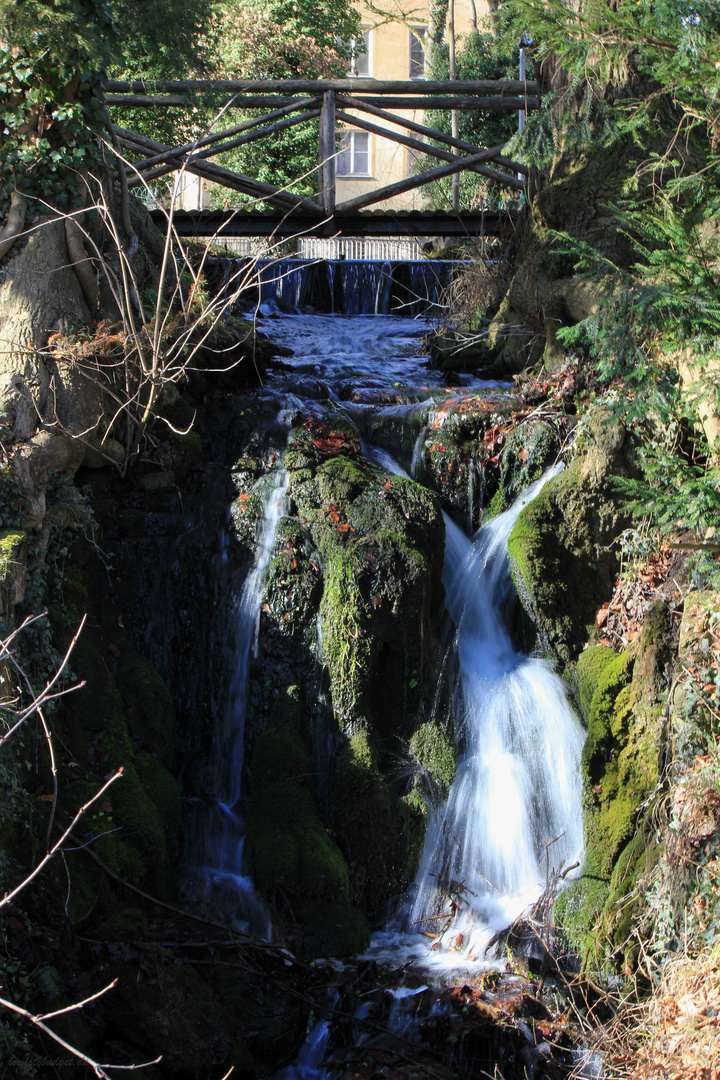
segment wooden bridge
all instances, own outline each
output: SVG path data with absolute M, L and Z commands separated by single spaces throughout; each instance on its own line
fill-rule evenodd
M 534 81 L 382 81 L 364 78 L 312 80 L 200 80 L 156 82 L 150 89 L 142 82 L 108 82 L 105 103 L 115 111 L 123 108 L 184 109 L 206 98 L 224 116 L 231 108 L 260 114 L 255 117 L 172 148 L 115 124 L 117 142 L 135 158 L 127 170 L 128 186 L 145 185 L 162 176 L 181 169 L 264 203 L 270 210 L 176 211 L 173 224 L 181 235 L 216 236 L 404 236 L 462 235 L 501 236 L 513 227 L 513 213 L 480 211 L 368 210 L 372 206 L 461 172 L 473 172 L 517 193 L 525 189 L 529 168 L 504 156 L 502 146 L 483 148 L 432 128 L 398 112 L 487 110 L 528 111 L 538 107 L 538 87 Z M 210 159 L 220 154 L 275 135 L 296 125 L 318 120 L 318 199 L 311 199 L 220 166 Z M 436 167 L 337 202 L 338 123 L 346 129 L 365 131 L 442 162 Z

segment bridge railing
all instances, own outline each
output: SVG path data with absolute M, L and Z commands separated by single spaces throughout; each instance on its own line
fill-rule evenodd
M 441 132 L 393 110 L 532 110 L 539 104 L 537 83 L 529 80 L 386 81 L 363 78 L 312 80 L 172 80 L 146 84 L 142 82 L 108 82 L 105 102 L 115 110 L 125 108 L 184 108 L 205 96 L 215 101 L 224 94 L 225 109 L 260 110 L 260 115 L 173 148 L 117 125 L 114 129 L 120 144 L 139 158 L 127 171 L 128 186 L 144 185 L 181 168 L 217 184 L 256 198 L 284 213 L 296 211 L 315 219 L 340 219 L 441 178 L 465 171 L 479 174 L 515 192 L 523 190 L 529 169 L 503 155 L 503 145 L 484 148 Z M 266 139 L 293 126 L 319 119 L 319 193 L 316 201 L 218 165 L 210 160 L 223 152 Z M 338 122 L 393 141 L 442 164 L 338 203 L 336 173 Z

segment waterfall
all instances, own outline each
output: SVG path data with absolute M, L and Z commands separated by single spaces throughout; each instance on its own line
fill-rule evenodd
M 579 859 L 583 846 L 580 772 L 579 765 L 584 733 L 567 700 L 562 681 L 544 660 L 516 652 L 501 614 L 512 589 L 506 542 L 522 508 L 536 496 L 551 472 L 525 490 L 512 506 L 481 529 L 473 542 L 448 518 L 444 577 L 449 612 L 457 628 L 456 642 L 459 664 L 459 681 L 456 692 L 459 752 L 457 775 L 447 803 L 429 823 L 411 918 L 416 925 L 444 910 L 449 916 L 446 937 L 456 943 L 460 933 L 469 954 L 476 954 L 493 931 L 504 928 L 538 896 L 544 884 L 546 855 L 552 868 Z
M 189 798 L 185 826 L 185 848 L 183 860 L 184 892 L 204 909 L 222 920 L 232 913 L 231 922 L 244 928 L 249 925 L 255 933 L 266 932 L 268 919 L 249 878 L 243 872 L 244 825 L 241 806 L 245 717 L 251 656 L 256 647 L 262 597 L 279 521 L 285 512 L 285 499 L 289 475 L 281 469 L 276 475 L 266 503 L 258 534 L 255 561 L 243 584 L 234 609 L 230 632 L 234 640 L 234 664 L 223 718 L 215 727 L 208 769 L 213 790 L 206 796 Z
M 307 309 L 350 316 L 397 314 L 414 318 L 429 316 L 440 302 L 454 272 L 462 263 L 450 260 L 380 261 L 357 259 L 321 260 L 288 258 L 284 259 L 258 259 L 254 264 L 246 260 L 218 260 L 224 284 L 237 273 L 238 267 L 246 267 L 249 278 L 255 277 L 255 286 L 243 292 L 244 303 L 251 297 L 271 310 L 296 314 Z

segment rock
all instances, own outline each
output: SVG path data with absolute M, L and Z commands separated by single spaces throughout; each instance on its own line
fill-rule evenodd
M 588 627 L 593 624 L 596 610 L 611 595 L 618 563 L 611 545 L 628 523 L 628 516 L 620 509 L 613 483 L 613 476 L 627 474 L 629 460 L 623 427 L 604 409 L 596 409 L 588 418 L 573 461 L 568 469 L 548 482 L 536 499 L 522 511 L 510 536 L 508 546 L 513 576 L 523 606 L 536 626 L 541 645 L 549 654 L 566 663 L 576 658 L 588 638 Z
M 171 471 L 165 471 L 163 472 L 154 472 L 141 474 L 136 477 L 137 486 L 143 490 L 149 492 L 173 490 L 176 486 L 175 474 Z
M 588 722 L 588 734 L 581 758 L 585 794 L 585 822 L 586 854 L 580 877 L 565 889 L 555 904 L 555 918 L 578 951 L 593 948 L 593 964 L 602 964 L 603 955 L 610 954 L 616 963 L 632 964 L 638 943 L 629 941 L 631 926 L 641 906 L 643 896 L 634 887 L 659 859 L 655 825 L 640 810 L 661 779 L 665 736 L 662 713 L 670 651 L 668 647 L 669 617 L 665 602 L 659 602 L 647 613 L 641 632 L 630 648 L 619 654 L 601 645 L 583 652 L 577 662 L 581 703 Z
M 114 438 L 106 438 L 93 445 L 87 446 L 82 464 L 88 468 L 97 469 L 112 464 L 120 466 L 124 463 L 126 455 L 124 445 Z

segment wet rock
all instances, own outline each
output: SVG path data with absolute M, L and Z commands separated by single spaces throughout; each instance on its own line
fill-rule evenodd
M 568 469 L 548 482 L 539 495 L 521 514 L 510 537 L 508 546 L 514 580 L 523 605 L 536 625 L 542 648 L 565 664 L 578 655 L 586 640 L 597 609 L 612 593 L 618 562 L 611 545 L 628 523 L 628 517 L 619 507 L 614 486 L 614 476 L 627 474 L 631 457 L 622 426 L 604 409 L 597 409 L 588 417 L 583 437 L 579 439 L 575 458 Z

